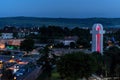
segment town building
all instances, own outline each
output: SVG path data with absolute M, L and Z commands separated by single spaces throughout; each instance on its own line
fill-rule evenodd
M 5 32 L 7 33 L 3 32 L 5 33 L 1 33 L 1 38 L 4 39 L 12 39 L 13 37 L 13 33 L 11 33 Z

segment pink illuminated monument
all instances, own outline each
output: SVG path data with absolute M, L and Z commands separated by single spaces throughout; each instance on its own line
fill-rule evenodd
M 96 51 L 102 53 L 103 53 L 103 34 L 106 32 L 103 30 L 103 26 L 100 24 L 94 24 L 92 28 L 92 31 L 90 32 L 92 35 L 92 52 Z

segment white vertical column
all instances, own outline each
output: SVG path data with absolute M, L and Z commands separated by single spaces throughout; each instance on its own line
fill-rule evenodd
M 92 28 L 92 31 L 89 32 L 92 34 L 92 52 L 97 51 L 97 49 L 99 46 L 100 50 L 99 52 L 102 54 L 103 52 L 103 34 L 106 32 L 103 30 L 103 26 L 100 24 L 94 24 Z M 100 39 L 100 43 L 99 44 L 101 45 L 98 46 L 98 45 L 97 40 Z M 100 34 L 100 38 L 97 39 L 97 34 Z M 99 29 L 98 30 L 98 28 L 99 28 Z

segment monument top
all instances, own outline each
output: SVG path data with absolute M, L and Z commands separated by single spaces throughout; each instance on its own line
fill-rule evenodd
M 96 23 L 98 24 L 95 24 L 93 25 L 92 30 L 96 30 L 95 31 L 98 29 L 103 30 L 103 28 L 102 24 Z

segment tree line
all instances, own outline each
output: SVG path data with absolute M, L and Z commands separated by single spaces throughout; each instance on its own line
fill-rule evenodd
M 101 53 L 96 52 L 90 53 L 92 54 L 87 54 L 83 52 L 74 53 L 70 54 L 67 54 L 61 57 L 60 58 L 57 63 L 57 68 L 58 72 L 60 75 L 62 79 L 69 80 L 76 80 L 80 78 L 85 78 L 87 79 L 94 74 L 95 75 L 102 77 L 110 77 L 114 80 L 114 77 L 119 77 L 120 80 L 120 49 L 118 47 L 114 46 L 113 46 L 111 47 L 103 53 L 105 54 L 103 55 L 99 54 Z
M 90 40 L 91 36 L 90 35 L 90 30 L 88 29 L 84 29 L 77 27 L 76 27 L 72 29 L 71 29 L 67 27 L 63 27 L 65 28 L 61 27 L 57 26 L 59 27 L 55 26 L 50 26 L 46 27 L 44 26 L 40 28 L 40 33 L 39 38 L 41 43 L 46 43 L 50 42 L 50 40 L 59 39 L 63 38 L 62 39 L 66 36 L 77 36 L 82 40 L 86 39 L 87 41 Z
M 117 46 L 113 46 L 111 47 L 107 50 L 104 51 L 103 56 L 101 53 L 97 52 L 89 53 L 90 54 L 83 52 L 74 52 L 69 54 L 65 54 L 62 56 L 58 57 L 53 54 L 52 53 L 53 57 L 54 58 L 49 58 L 48 54 L 50 50 L 46 47 L 47 48 L 44 48 L 42 55 L 44 56 L 38 60 L 37 63 L 41 65 L 45 65 L 43 66 L 45 70 L 46 70 L 48 74 L 49 72 L 49 78 L 51 75 L 51 73 L 53 69 L 53 65 L 56 65 L 57 72 L 59 73 L 60 77 L 60 79 L 65 80 L 75 80 L 83 78 L 89 79 L 89 77 L 93 76 L 91 75 L 96 75 L 102 77 L 110 77 L 114 80 L 114 77 L 119 77 L 120 80 L 120 48 L 116 47 Z

